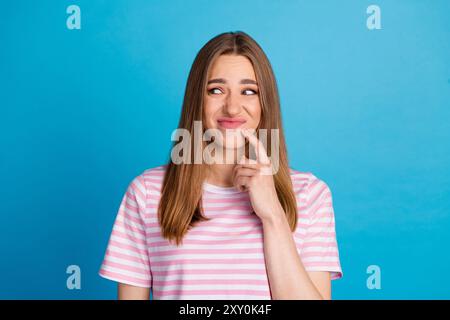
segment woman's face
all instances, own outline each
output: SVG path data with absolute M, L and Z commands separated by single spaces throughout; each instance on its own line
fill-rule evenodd
M 243 144 L 236 142 L 234 136 L 229 134 L 236 134 L 240 137 L 239 129 L 256 129 L 261 119 L 261 108 L 259 96 L 259 88 L 257 84 L 254 69 L 249 59 L 240 55 L 221 55 L 212 63 L 210 70 L 204 100 L 204 124 L 206 129 L 219 129 L 222 133 L 224 138 L 223 145 L 226 148 L 236 148 Z

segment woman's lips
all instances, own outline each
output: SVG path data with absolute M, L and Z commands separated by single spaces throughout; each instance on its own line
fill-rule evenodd
M 219 118 L 217 121 L 220 127 L 227 129 L 235 129 L 239 127 L 247 121 L 245 119 L 235 118 Z

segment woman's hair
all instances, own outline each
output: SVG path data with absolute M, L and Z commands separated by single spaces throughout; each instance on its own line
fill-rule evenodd
M 286 214 L 287 220 L 292 231 L 296 229 L 297 219 L 297 205 L 291 179 L 285 142 L 282 126 L 279 97 L 276 81 L 270 62 L 257 42 L 246 33 L 238 31 L 219 34 L 204 45 L 198 53 L 194 61 L 188 77 L 180 120 L 178 128 L 188 130 L 193 138 L 194 134 L 194 121 L 203 121 L 203 115 L 204 97 L 210 68 L 215 59 L 221 55 L 240 55 L 248 58 L 253 65 L 258 85 L 260 104 L 262 109 L 260 122 L 257 129 L 278 129 L 279 149 L 279 169 L 274 175 L 275 188 L 280 202 Z M 158 217 L 162 232 L 162 236 L 170 241 L 174 240 L 179 245 L 187 231 L 199 221 L 210 220 L 203 215 L 202 202 L 203 183 L 206 177 L 206 164 L 195 164 L 193 160 L 187 163 L 175 164 L 169 160 L 163 181 L 158 212 Z M 191 139 L 191 156 L 194 157 L 199 148 L 204 148 L 206 144 L 194 144 L 194 139 Z M 267 145 L 271 145 L 269 133 Z

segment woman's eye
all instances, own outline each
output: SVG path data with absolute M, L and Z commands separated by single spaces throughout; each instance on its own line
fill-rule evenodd
M 257 91 L 256 91 L 252 89 L 247 89 L 242 92 L 246 95 L 252 95 L 257 94 Z
M 211 88 L 213 89 L 209 89 L 208 92 L 212 94 L 222 93 L 222 91 L 218 88 Z

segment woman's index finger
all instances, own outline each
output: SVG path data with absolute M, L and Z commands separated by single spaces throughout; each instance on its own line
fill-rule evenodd
M 251 145 L 255 148 L 256 152 L 257 161 L 263 164 L 268 164 L 270 163 L 270 159 L 269 159 L 264 146 L 262 142 L 252 133 L 244 129 L 245 130 L 241 130 L 242 134 L 246 137 Z

